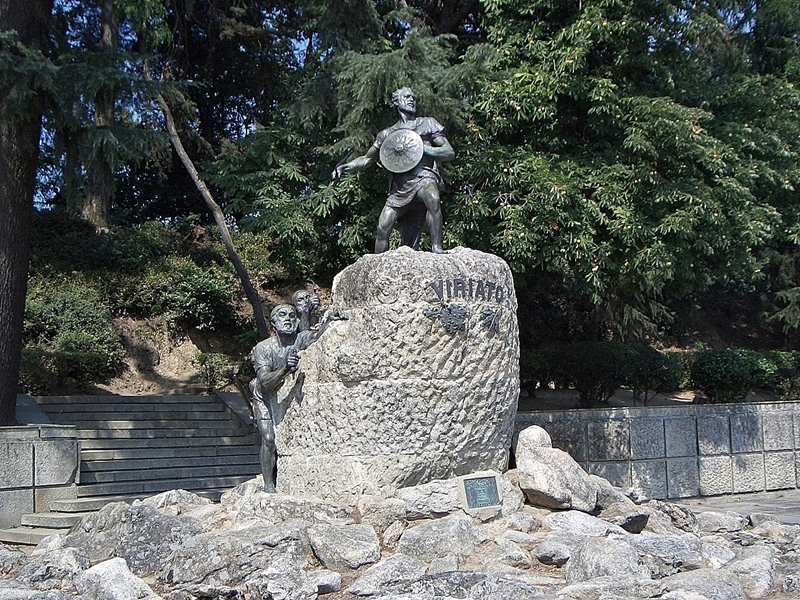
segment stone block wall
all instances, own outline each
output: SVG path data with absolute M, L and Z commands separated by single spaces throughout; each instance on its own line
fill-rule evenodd
M 0 528 L 19 527 L 22 514 L 46 511 L 50 501 L 57 499 L 75 498 L 80 461 L 80 450 L 74 426 L 52 425 L 35 425 L 0 428 Z
M 600 475 L 619 487 L 633 487 L 649 497 L 666 499 L 797 488 L 800 480 L 800 403 L 777 402 L 579 410 L 527 413 L 517 413 L 516 431 L 531 425 L 539 425 L 549 432 L 555 447 L 565 450 L 589 472 Z

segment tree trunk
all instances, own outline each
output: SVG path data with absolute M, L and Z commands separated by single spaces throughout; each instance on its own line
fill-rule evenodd
M 0 123 L 0 234 L 0 426 L 15 425 L 16 399 L 22 343 L 23 324 L 31 239 L 32 214 L 42 110 L 41 103 L 37 101 L 33 106 L 27 107 L 22 116 L 11 121 Z M 23 44 L 36 45 L 42 38 L 45 20 L 52 8 L 52 0 L 0 0 L 0 30 L 16 30 Z M 9 89 L 0 87 L 0 105 L 5 104 Z
M 256 323 L 260 333 L 266 338 L 269 334 L 267 324 L 259 296 L 252 284 L 248 274 L 235 249 L 222 209 L 216 202 L 198 172 L 193 162 L 186 151 L 181 141 L 170 109 L 163 97 L 159 95 L 158 101 L 164 115 L 169 136 L 173 146 L 183 164 L 212 214 L 219 229 L 229 257 L 240 279 L 246 295 L 253 309 Z
M 114 190 L 114 174 L 112 168 L 112 157 L 108 154 L 114 150 L 104 144 L 87 164 L 87 188 L 81 212 L 82 217 L 90 222 L 98 229 L 106 229 L 108 225 L 108 213 Z M 117 51 L 118 21 L 115 13 L 113 0 L 101 0 L 101 33 L 98 49 L 99 54 L 112 54 Z M 98 129 L 109 128 L 114 124 L 114 105 L 115 91 L 110 88 L 104 88 L 96 92 L 94 122 Z

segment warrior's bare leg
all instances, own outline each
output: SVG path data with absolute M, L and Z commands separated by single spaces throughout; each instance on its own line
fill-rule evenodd
M 443 231 L 443 217 L 440 204 L 439 192 L 436 184 L 428 184 L 418 191 L 417 196 L 425 205 L 427 209 L 426 221 L 431 240 L 431 245 L 433 253 L 444 253 L 442 245 Z
M 400 214 L 398 210 L 392 207 L 384 206 L 379 218 L 376 234 L 375 249 L 375 254 L 379 254 L 388 250 L 389 244 L 389 238 L 392 230 Z
M 274 476 L 276 461 L 275 433 L 273 423 L 268 411 L 261 401 L 256 401 L 254 405 L 255 418 L 258 430 L 261 436 L 261 442 L 259 454 L 261 468 L 264 485 L 264 491 L 270 493 L 276 492 Z

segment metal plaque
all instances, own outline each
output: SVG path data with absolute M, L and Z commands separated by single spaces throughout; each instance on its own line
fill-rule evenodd
M 500 495 L 497 480 L 495 476 L 487 476 L 483 477 L 471 477 L 462 479 L 462 483 L 464 490 L 464 497 L 468 509 L 478 509 L 501 505 Z
M 411 170 L 418 165 L 423 155 L 424 144 L 420 134 L 410 129 L 399 129 L 389 134 L 380 146 L 380 162 L 389 171 L 395 173 L 404 173 Z

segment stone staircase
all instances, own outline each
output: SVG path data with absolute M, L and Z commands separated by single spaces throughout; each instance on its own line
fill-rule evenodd
M 80 471 L 76 499 L 50 501 L 50 512 L 23 515 L 20 527 L 0 531 L 0 542 L 19 544 L 37 544 L 44 536 L 65 532 L 85 515 L 115 501 L 131 501 L 172 489 L 185 489 L 218 501 L 221 493 L 259 474 L 259 438 L 243 406 L 235 403 L 236 395 L 229 395 L 224 403 L 221 395 L 211 396 L 129 396 L 42 397 L 35 400 L 52 423 L 74 425 L 81 447 Z

